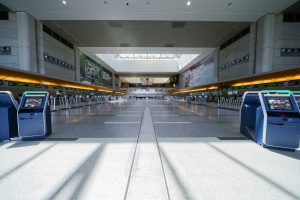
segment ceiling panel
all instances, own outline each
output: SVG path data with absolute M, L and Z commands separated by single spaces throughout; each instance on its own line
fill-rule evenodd
M 187 6 L 185 0 L 150 0 L 146 1 L 136 0 L 107 0 L 103 1 L 95 0 L 64 0 L 68 3 L 64 5 L 61 0 L 46 0 L 0 0 L 1 3 L 16 11 L 26 11 L 38 19 L 43 20 L 156 20 L 163 21 L 167 20 L 180 21 L 254 21 L 267 13 L 278 13 L 298 1 L 296 0 L 229 0 L 197 0 L 191 1 L 191 6 Z
M 184 22 L 185 25 L 181 28 L 173 28 L 174 22 L 158 21 L 123 21 L 120 25 L 120 21 L 73 21 L 44 21 L 44 23 L 56 31 L 63 35 L 66 33 L 72 33 L 72 38 L 68 38 L 69 40 L 74 41 L 77 46 L 90 47 L 117 47 L 121 46 L 140 47 L 163 47 L 167 44 L 170 44 L 175 47 L 216 47 L 229 38 L 249 25 L 249 22 Z M 119 25 L 118 28 L 114 26 Z

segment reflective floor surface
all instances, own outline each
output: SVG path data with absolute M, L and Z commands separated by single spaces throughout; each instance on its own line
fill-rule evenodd
M 52 113 L 53 134 L 45 141 L 37 141 L 0 143 L 0 199 L 91 199 L 142 200 L 225 199 L 258 199 L 300 199 L 300 151 L 290 152 L 264 149 L 246 138 L 239 134 L 239 113 L 235 111 L 166 101 L 146 100 L 137 100 L 103 104 Z

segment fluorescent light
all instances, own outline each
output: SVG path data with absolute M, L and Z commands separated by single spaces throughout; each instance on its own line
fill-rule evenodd
M 62 4 L 66 5 L 68 3 L 64 0 L 62 2 Z
M 191 5 L 191 1 L 187 1 L 186 5 L 189 6 Z

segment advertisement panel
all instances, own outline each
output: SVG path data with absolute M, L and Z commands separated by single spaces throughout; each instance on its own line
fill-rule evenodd
M 84 54 L 81 54 L 80 59 L 80 82 L 86 84 L 101 86 L 112 88 L 113 85 L 112 72 L 108 70 L 95 61 Z
M 105 68 L 103 67 L 102 66 L 101 74 L 102 84 L 103 86 L 112 88 L 113 82 L 112 76 L 112 72 L 111 72 Z
M 182 73 L 180 77 L 180 87 L 183 88 L 188 88 L 195 87 L 208 84 L 213 83 L 214 79 L 214 56 L 215 55 L 211 54 L 187 70 Z
M 99 76 L 99 73 L 101 69 L 101 66 L 96 62 L 85 55 L 83 54 L 81 54 L 80 61 L 80 82 L 86 84 L 101 86 L 101 80 Z

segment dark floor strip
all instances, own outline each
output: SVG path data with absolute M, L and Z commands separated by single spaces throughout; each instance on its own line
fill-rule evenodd
M 245 137 L 217 137 L 218 139 L 223 140 L 249 140 L 249 138 Z
M 27 139 L 24 141 L 75 141 L 79 139 L 80 138 L 46 138 L 42 139 Z

